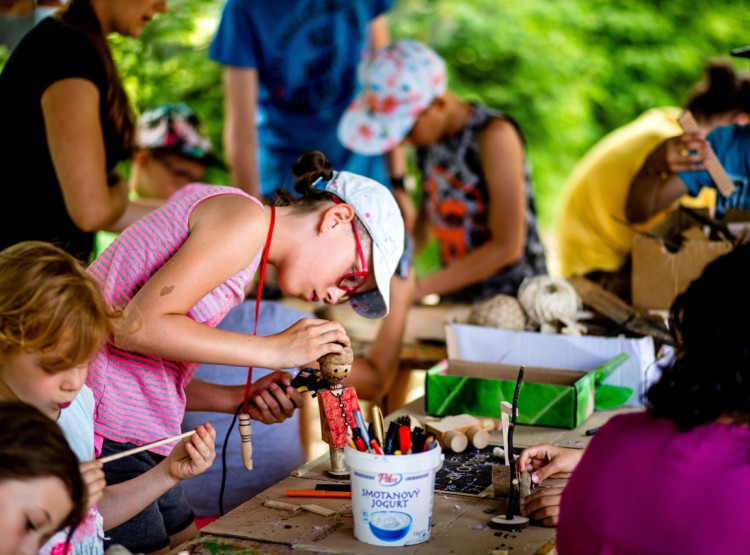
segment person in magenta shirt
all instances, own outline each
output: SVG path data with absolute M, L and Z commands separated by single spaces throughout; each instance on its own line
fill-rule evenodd
M 750 339 L 750 291 L 746 285 L 746 270 L 750 264 L 750 245 L 742 245 L 708 265 L 699 278 L 672 305 L 673 328 L 680 346 L 676 361 L 646 393 L 647 411 L 614 417 L 599 430 L 583 454 L 562 494 L 557 535 L 558 555 L 616 554 L 656 555 L 726 553 L 746 553 L 750 548 Z

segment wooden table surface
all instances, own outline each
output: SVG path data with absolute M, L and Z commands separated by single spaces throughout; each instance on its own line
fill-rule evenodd
M 380 547 L 361 542 L 354 537 L 350 499 L 323 498 L 305 499 L 286 497 L 286 489 L 314 489 L 316 483 L 337 481 L 326 474 L 331 461 L 327 453 L 295 470 L 291 475 L 205 527 L 198 536 L 175 549 L 172 553 L 186 552 L 192 555 L 298 554 L 302 551 L 309 553 L 364 554 L 406 554 L 429 555 L 492 553 L 507 551 L 509 555 L 554 555 L 554 528 L 533 525 L 512 533 L 499 531 L 489 527 L 489 519 L 505 512 L 505 500 L 494 498 L 488 490 L 481 495 L 456 494 L 439 491 L 435 493 L 433 507 L 433 526 L 430 539 L 420 544 L 401 547 Z M 612 415 L 642 410 L 634 408 L 623 408 L 610 411 L 596 412 L 580 426 L 572 430 L 518 425 L 514 432 L 514 443 L 518 448 L 545 442 L 563 446 L 582 448 L 592 439 L 584 431 L 603 425 Z M 336 511 L 332 516 L 326 517 L 300 509 L 292 511 L 267 507 L 263 504 L 268 499 L 297 505 L 312 503 Z M 424 399 L 420 398 L 387 417 L 386 422 L 409 413 L 419 419 L 428 419 L 424 412 Z M 491 444 L 502 444 L 501 432 L 491 431 Z

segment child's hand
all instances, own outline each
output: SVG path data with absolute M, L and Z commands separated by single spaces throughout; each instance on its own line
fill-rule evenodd
M 177 480 L 187 479 L 198 475 L 210 468 L 216 455 L 215 448 L 215 430 L 210 423 L 206 423 L 195 428 L 196 433 L 189 437 L 184 439 L 175 447 L 167 458 L 170 475 Z
M 292 376 L 288 372 L 276 371 L 259 379 L 252 384 L 250 404 L 247 405 L 251 418 L 257 421 L 267 424 L 279 423 L 292 416 L 297 408 L 304 406 L 304 398 L 291 384 Z
M 106 481 L 104 473 L 102 469 L 102 463 L 97 460 L 93 460 L 79 464 L 79 467 L 86 490 L 86 513 L 102 498 L 104 489 L 106 486 Z
M 521 472 L 526 471 L 531 472 L 532 483 L 538 484 L 547 478 L 568 478 L 580 460 L 584 450 L 559 447 L 548 444 L 541 444 L 523 449 L 516 462 L 517 470 Z
M 705 169 L 705 161 L 709 153 L 709 144 L 701 133 L 694 132 L 675 137 L 669 139 L 663 143 L 664 151 L 664 163 L 668 168 L 671 173 L 700 170 Z
M 559 519 L 559 513 L 561 498 L 563 487 L 555 486 L 557 487 L 543 487 L 520 500 L 521 511 L 523 515 L 534 521 L 535 523 L 546 526 L 557 526 Z
M 303 318 L 281 333 L 266 337 L 272 341 L 269 354 L 274 358 L 265 366 L 271 368 L 293 368 L 300 367 L 312 360 L 316 360 L 327 353 L 342 353 L 345 346 L 350 346 L 350 340 L 341 323 L 319 319 Z

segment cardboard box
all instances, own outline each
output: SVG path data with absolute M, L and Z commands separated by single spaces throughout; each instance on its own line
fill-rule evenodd
M 634 392 L 626 402 L 627 406 L 641 407 L 642 392 L 659 376 L 656 360 L 654 343 L 652 337 L 633 338 L 586 336 L 572 336 L 557 334 L 543 334 L 538 332 L 516 331 L 453 323 L 446 326 L 446 340 L 449 359 L 514 365 L 517 371 L 519 365 L 535 366 L 556 369 L 587 371 L 601 366 L 621 353 L 627 354 L 627 360 L 604 380 L 605 384 L 630 388 Z
M 499 405 L 502 400 L 512 402 L 519 367 L 514 365 L 481 363 L 456 360 L 445 360 L 427 371 L 425 382 L 425 407 L 427 414 L 434 416 L 456 415 L 465 413 L 485 417 L 499 418 Z M 527 366 L 519 392 L 517 424 L 522 424 L 566 428 L 574 428 L 594 412 L 595 374 L 582 371 L 564 370 Z
M 708 240 L 708 234 L 703 232 L 699 223 L 682 210 L 676 209 L 663 221 L 653 227 L 649 232 L 654 236 L 634 235 L 632 252 L 632 302 L 635 307 L 642 310 L 665 310 L 669 309 L 675 297 L 686 289 L 693 280 L 699 277 L 705 266 L 718 257 L 730 251 L 733 247 L 728 241 Z M 738 210 L 730 210 L 721 222 L 736 229 L 736 224 L 750 221 L 750 211 Z M 677 252 L 669 252 L 661 238 L 671 238 L 684 233 L 688 234 Z M 707 211 L 695 210 L 706 216 Z

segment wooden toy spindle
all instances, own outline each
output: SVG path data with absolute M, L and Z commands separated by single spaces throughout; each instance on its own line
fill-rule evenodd
M 239 423 L 238 427 L 241 439 L 241 453 L 244 466 L 248 471 L 253 469 L 251 436 L 252 426 L 249 414 L 242 412 L 239 415 Z

